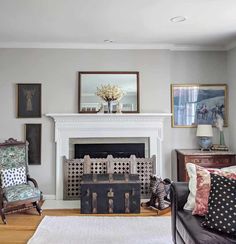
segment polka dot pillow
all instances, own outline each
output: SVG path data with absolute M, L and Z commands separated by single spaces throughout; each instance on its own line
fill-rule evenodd
M 236 180 L 217 175 L 211 173 L 211 188 L 209 197 L 208 208 L 208 213 L 205 217 L 205 221 L 203 222 L 203 226 L 212 229 L 222 232 L 230 234 L 236 235 Z
M 25 167 L 18 167 L 20 168 L 16 168 L 1 170 L 1 177 L 2 187 L 15 186 L 13 185 L 24 184 L 26 183 L 26 171 Z

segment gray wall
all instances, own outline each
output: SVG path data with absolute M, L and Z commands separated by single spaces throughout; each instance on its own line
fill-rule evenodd
M 173 52 L 166 50 L 69 50 L 35 49 L 0 49 L 0 113 L 1 117 L 0 122 L 0 140 L 12 137 L 23 140 L 25 138 L 24 133 L 24 123 L 42 123 L 42 165 L 38 166 L 30 166 L 30 174 L 39 181 L 40 187 L 45 194 L 55 194 L 55 152 L 53 122 L 48 118 L 44 116 L 40 119 L 16 119 L 16 83 L 29 83 L 38 82 L 42 83 L 42 113 L 76 113 L 78 110 L 77 97 L 78 99 L 78 71 L 140 71 L 140 102 L 141 112 L 170 112 L 170 83 L 227 83 L 226 52 Z M 163 159 L 165 163 L 165 175 L 162 177 L 171 177 L 175 178 L 175 155 L 173 151 L 176 148 L 196 148 L 197 144 L 195 135 L 196 129 L 182 128 L 184 129 L 171 128 L 170 121 L 165 124 L 164 152 Z M 226 129 L 226 142 L 228 142 L 227 131 Z
M 236 125 L 235 120 L 236 116 L 236 112 L 235 108 L 236 104 L 236 47 L 228 52 L 227 59 L 228 76 L 229 96 L 229 121 L 230 135 L 229 133 L 230 148 L 235 151 L 236 151 Z

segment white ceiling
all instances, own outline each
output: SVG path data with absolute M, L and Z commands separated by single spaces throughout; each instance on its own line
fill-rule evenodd
M 231 47 L 236 39 L 236 0 L 0 0 L 0 47 L 89 47 L 120 48 L 124 47 L 137 48 L 192 48 L 197 47 L 201 49 L 223 49 Z M 170 18 L 175 16 L 185 16 L 188 21 L 177 23 L 170 22 Z M 114 43 L 104 43 L 104 39 L 113 39 Z

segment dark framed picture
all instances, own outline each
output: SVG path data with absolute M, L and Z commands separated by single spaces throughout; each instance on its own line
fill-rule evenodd
M 32 83 L 34 84 L 17 84 L 18 92 L 18 102 L 17 117 L 20 118 L 37 118 L 41 117 L 41 84 L 37 83 Z
M 40 165 L 41 163 L 41 124 L 25 124 L 26 140 L 27 140 L 29 144 L 28 157 L 28 161 L 29 165 Z
M 219 114 L 223 118 L 224 122 L 224 126 L 227 126 L 227 108 L 227 84 L 171 84 L 171 101 L 172 106 L 171 110 L 173 115 L 172 118 L 172 127 L 195 127 L 199 124 L 210 124 L 215 126 L 216 120 Z

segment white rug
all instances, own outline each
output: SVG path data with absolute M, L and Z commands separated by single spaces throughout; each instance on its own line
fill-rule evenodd
M 171 221 L 170 217 L 111 217 L 77 216 L 57 217 L 45 216 L 38 227 L 32 238 L 28 242 L 28 244 L 167 244 L 172 243 L 171 236 Z

